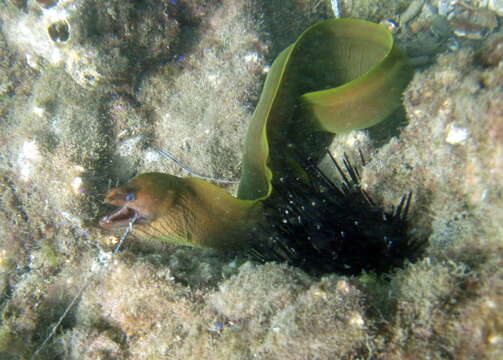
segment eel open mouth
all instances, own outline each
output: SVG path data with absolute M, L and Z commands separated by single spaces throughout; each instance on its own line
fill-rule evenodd
M 135 224 L 140 224 L 148 222 L 146 218 L 141 215 L 138 211 L 130 207 L 126 206 L 122 206 L 110 214 L 101 218 L 99 224 L 103 229 L 112 230 L 127 227 L 132 220 L 136 217 Z

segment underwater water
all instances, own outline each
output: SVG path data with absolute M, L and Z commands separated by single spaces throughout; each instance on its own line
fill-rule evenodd
M 501 4 L 497 1 L 394 0 L 385 2 L 366 0 L 172 0 L 168 1 L 6 0 L 0 3 L 0 313 L 0 359 L 498 359 L 503 357 L 503 273 L 502 269 L 503 177 L 503 37 Z M 247 149 L 246 137 L 268 73 L 276 73 L 272 62 L 310 26 L 335 17 L 364 19 L 384 26 L 392 33 L 395 44 L 406 56 L 416 72 L 399 97 L 400 106 L 387 120 L 367 129 L 337 133 L 328 149 L 342 165 L 345 153 L 358 173 L 358 194 L 366 194 L 382 214 L 393 214 L 404 195 L 412 194 L 401 238 L 425 248 L 397 259 L 395 251 L 370 251 L 361 238 L 342 261 L 338 251 L 332 271 L 312 272 L 291 254 L 292 244 L 279 237 L 281 245 L 253 259 L 235 248 L 208 249 L 174 244 L 139 236 L 144 213 L 129 235 L 126 224 L 114 232 L 100 227 L 100 220 L 115 208 L 103 203 L 110 189 L 125 185 L 136 175 L 153 171 L 186 178 L 189 173 L 157 150 L 166 149 L 185 165 L 212 178 L 239 180 Z M 215 229 L 228 226 L 234 230 L 210 237 L 220 245 L 258 240 L 260 232 L 236 233 L 239 206 L 216 217 L 225 225 L 198 222 L 202 241 Z M 343 200 L 352 204 L 349 220 L 364 222 L 371 216 L 365 202 L 353 194 Z M 330 180 L 344 188 L 345 181 L 328 156 L 318 165 Z M 349 109 L 351 118 L 380 105 L 364 101 Z M 214 187 L 202 187 L 198 195 L 213 205 Z M 302 190 L 292 191 L 299 207 L 312 201 Z M 328 211 L 306 211 L 302 216 L 312 216 L 312 228 Z M 226 192 L 235 196 L 239 185 L 217 183 Z M 278 108 L 293 112 L 299 105 L 297 98 Z M 369 98 L 390 94 L 397 89 L 390 85 Z M 281 169 L 283 159 L 273 154 L 273 171 Z M 372 227 L 367 236 L 397 230 Z M 359 264 L 356 271 L 346 271 L 349 257 Z M 323 256 L 323 241 L 317 238 L 311 242 Z M 271 201 L 269 208 L 292 211 Z M 267 133 L 274 139 L 274 118 Z M 301 141 L 309 137 L 287 130 Z M 137 196 L 142 193 L 125 191 L 121 196 Z M 307 228 L 293 230 L 293 239 Z M 271 219 L 282 228 L 282 217 Z M 409 79 L 396 78 L 392 85 Z

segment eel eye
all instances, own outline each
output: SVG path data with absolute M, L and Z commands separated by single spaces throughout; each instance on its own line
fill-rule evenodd
M 136 198 L 135 193 L 127 193 L 124 197 L 125 201 L 129 201 L 128 202 L 136 200 Z

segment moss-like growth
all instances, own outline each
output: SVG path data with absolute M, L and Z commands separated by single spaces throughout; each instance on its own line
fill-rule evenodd
M 332 277 L 323 279 L 314 285 L 297 299 L 295 305 L 286 307 L 272 318 L 271 326 L 264 345 L 265 354 L 275 354 L 271 356 L 265 355 L 265 359 L 283 358 L 281 359 L 317 358 L 328 359 L 335 356 L 342 358 L 349 358 L 355 356 L 365 356 L 369 354 L 366 345 L 366 333 L 368 325 L 365 320 L 361 294 L 347 279 L 343 278 Z
M 266 318 L 284 308 L 285 304 L 292 302 L 310 283 L 310 279 L 303 273 L 296 269 L 290 268 L 284 265 L 276 266 L 269 264 L 257 267 L 247 263 L 240 268 L 240 273 L 220 284 L 218 293 L 213 294 L 210 301 L 214 309 L 219 313 L 234 321 L 246 319 L 251 317 Z

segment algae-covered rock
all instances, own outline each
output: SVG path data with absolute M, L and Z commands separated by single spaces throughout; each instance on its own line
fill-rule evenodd
M 276 266 L 269 264 L 256 268 L 249 263 L 240 267 L 240 273 L 220 284 L 218 292 L 212 295 L 210 302 L 217 312 L 234 321 L 240 320 L 252 317 L 262 317 L 266 318 L 277 312 L 293 301 L 297 297 L 299 293 L 303 292 L 310 283 L 310 279 L 303 272 L 284 266 Z
M 159 2 L 110 1 L 105 6 L 98 1 L 75 0 L 46 2 L 31 1 L 26 8 L 19 9 L 3 4 L 2 17 L 4 32 L 14 47 L 30 59 L 29 63 L 36 68 L 49 64 L 53 66 L 62 66 L 75 82 L 84 87 L 107 87 L 114 83 L 130 83 L 130 75 L 153 62 L 157 62 L 167 58 L 176 41 L 182 15 L 170 12 L 169 6 Z

